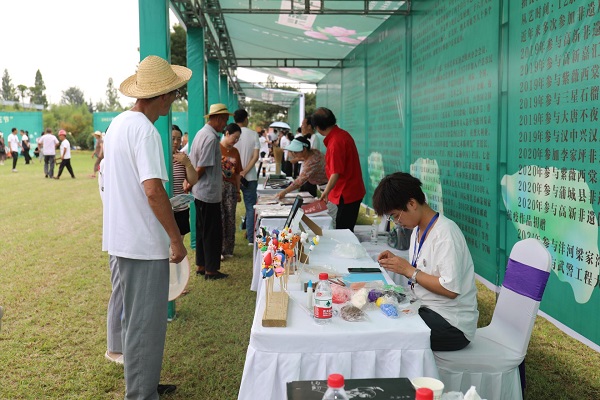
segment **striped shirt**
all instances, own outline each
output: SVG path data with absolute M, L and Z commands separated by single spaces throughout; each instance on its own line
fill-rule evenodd
M 173 159 L 173 196 L 184 194 L 183 183 L 186 178 L 186 169 L 184 165 L 178 162 Z M 173 211 L 180 211 L 189 208 L 189 205 L 185 205 L 178 208 Z

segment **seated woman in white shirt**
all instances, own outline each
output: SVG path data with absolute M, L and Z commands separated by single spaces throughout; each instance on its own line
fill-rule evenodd
M 435 351 L 452 351 L 464 348 L 473 340 L 477 325 L 478 313 L 473 261 L 464 237 L 459 227 L 452 221 L 430 208 L 425 199 L 420 180 L 406 173 L 397 172 L 382 179 L 373 195 L 373 206 L 378 215 L 388 215 L 390 220 L 406 228 L 413 229 L 409 251 L 409 260 L 396 256 L 389 251 L 384 251 L 378 257 L 379 264 L 386 270 L 400 274 L 411 280 L 413 293 L 422 302 L 418 313 L 431 330 L 431 348 Z

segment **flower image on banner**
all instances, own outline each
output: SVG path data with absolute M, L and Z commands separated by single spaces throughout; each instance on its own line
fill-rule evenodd
M 520 239 L 531 237 L 541 240 L 551 253 L 553 261 L 552 272 L 562 281 L 571 285 L 575 299 L 579 304 L 588 302 L 593 292 L 599 272 L 600 256 L 597 243 L 598 237 L 598 223 L 594 210 L 588 201 L 582 201 L 578 197 L 578 193 L 590 193 L 590 188 L 586 182 L 568 182 L 572 188 L 567 189 L 566 183 L 570 175 L 579 176 L 581 171 L 550 167 L 546 168 L 533 165 L 524 167 L 512 175 L 505 175 L 501 181 L 503 199 L 507 212 L 507 218 L 512 221 Z

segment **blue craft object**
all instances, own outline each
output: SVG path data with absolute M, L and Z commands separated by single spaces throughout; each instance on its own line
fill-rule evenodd
M 398 317 L 398 313 L 396 307 L 392 304 L 382 304 L 380 308 L 381 310 L 386 316 L 391 317 Z

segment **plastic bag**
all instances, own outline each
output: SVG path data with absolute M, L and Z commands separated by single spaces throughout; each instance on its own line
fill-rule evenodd
M 340 285 L 335 284 L 331 284 L 332 294 L 332 299 L 333 303 L 337 304 L 341 304 L 345 303 L 349 300 L 352 295 L 352 291 L 348 288 Z
M 354 259 L 369 257 L 367 251 L 359 244 L 345 243 L 337 244 L 333 251 L 333 255 L 338 257 Z
M 360 309 L 361 309 L 369 302 L 368 297 L 368 291 L 366 288 L 362 288 L 357 291 L 352 295 L 351 300 L 352 305 Z
M 366 321 L 367 317 L 365 313 L 360 309 L 350 304 L 347 304 L 341 308 L 340 313 L 341 318 L 347 321 L 352 322 Z

